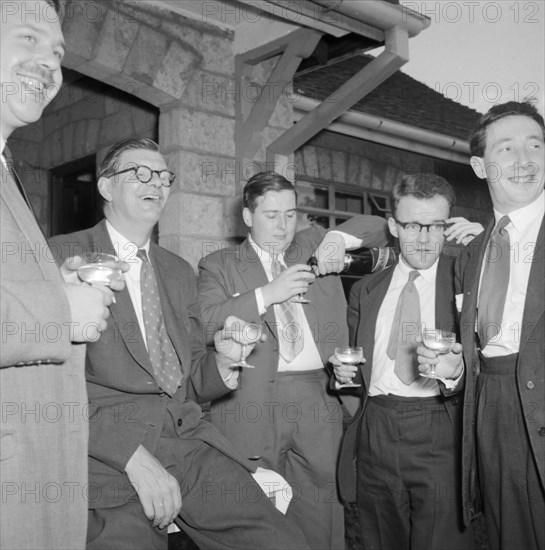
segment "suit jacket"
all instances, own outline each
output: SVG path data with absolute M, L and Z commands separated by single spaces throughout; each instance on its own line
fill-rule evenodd
M 182 384 L 172 398 L 164 394 L 155 381 L 152 367 L 127 287 L 116 294 L 116 302 L 110 306 L 111 315 L 107 327 L 97 342 L 87 345 L 86 374 L 89 399 L 90 440 L 89 445 L 89 471 L 92 493 L 89 502 L 90 508 L 104 508 L 120 506 L 136 496 L 124 471 L 127 462 L 140 444 L 153 454 L 180 480 L 185 457 L 204 441 L 239 462 L 253 472 L 252 467 L 238 456 L 228 443 L 211 424 L 202 420 L 202 412 L 195 400 L 209 401 L 228 391 L 217 370 L 214 353 L 208 353 L 202 339 L 203 332 L 197 300 L 195 275 L 188 262 L 151 242 L 149 256 L 157 281 L 166 329 L 180 360 L 183 377 Z M 104 220 L 92 228 L 69 235 L 62 235 L 51 239 L 51 246 L 59 256 L 60 262 L 66 255 L 92 249 L 115 254 Z
M 545 487 L 545 308 L 544 286 L 545 276 L 545 251 L 544 222 L 542 221 L 534 253 L 527 291 L 520 336 L 520 345 L 516 369 L 517 387 L 522 406 L 530 447 L 537 465 L 542 486 Z M 493 221 L 482 234 L 469 244 L 457 263 L 456 270 L 463 296 L 461 319 L 461 334 L 466 372 L 464 417 L 463 422 L 463 456 L 462 469 L 463 481 L 464 521 L 468 523 L 474 510 L 473 506 L 476 470 L 474 431 L 475 420 L 476 382 L 480 369 L 475 333 L 479 284 L 484 255 L 494 224 Z
M 240 375 L 239 389 L 211 404 L 211 420 L 246 457 L 261 457 L 264 446 L 264 435 L 270 425 L 270 412 L 267 407 L 274 394 L 279 356 L 278 336 L 274 308 L 269 308 L 264 316 L 260 318 L 254 290 L 267 284 L 268 280 L 260 260 L 247 239 L 241 245 L 217 251 L 200 261 L 199 298 L 209 341 L 215 331 L 222 326 L 228 315 L 234 315 L 246 321 L 260 323 L 264 326 L 268 341 L 259 343 L 252 352 L 249 361 L 255 365 L 256 369 L 243 369 Z M 340 279 L 336 274 L 320 277 L 311 285 L 305 296 L 311 301 L 302 305 L 323 362 L 327 363 L 336 346 L 347 344 L 346 303 Z M 325 234 L 322 228 L 315 227 L 297 234 L 284 256 L 287 266 L 306 262 L 313 253 Z M 363 219 L 358 218 L 343 225 L 340 229 L 363 239 L 367 246 L 383 246 L 385 242 L 385 221 L 379 218 L 370 217 Z
M 43 235 L 10 174 L 1 162 L 0 200 L 0 226 L 2 257 L 0 270 L 2 339 L 0 355 L 0 394 L 3 410 L 0 432 L 0 471 L 2 487 L 16 492 L 2 501 L 0 536 L 1 548 L 84 548 L 87 519 L 85 492 L 87 484 L 87 450 L 88 426 L 85 415 L 87 400 L 84 375 L 85 344 L 72 345 L 70 339 L 71 315 L 61 276 Z M 59 502 L 39 497 L 46 484 L 56 484 L 62 489 Z M 20 493 L 23 482 L 29 488 L 37 487 L 38 496 L 23 498 Z M 68 484 L 73 484 L 74 492 L 69 496 Z M 27 525 L 32 517 L 32 529 Z
M 360 365 L 357 380 L 363 386 L 357 390 L 362 397 L 359 409 L 344 435 L 339 463 L 338 474 L 339 491 L 342 499 L 346 502 L 356 501 L 356 477 L 357 439 L 370 385 L 375 341 L 375 329 L 379 311 L 390 285 L 395 269 L 395 265 L 383 271 L 365 277 L 353 285 L 351 292 L 348 318 L 352 345 L 363 346 L 366 363 Z M 436 327 L 458 333 L 458 318 L 455 302 L 455 294 L 454 259 L 443 254 L 439 260 L 436 281 L 436 296 L 435 309 Z M 449 391 L 440 383 L 441 395 L 444 400 L 446 410 L 457 433 L 461 435 L 461 401 L 456 394 L 461 391 L 461 387 Z

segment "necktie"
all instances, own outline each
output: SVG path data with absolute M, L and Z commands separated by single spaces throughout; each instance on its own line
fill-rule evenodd
M 11 152 L 6 144 L 3 151 L 3 155 L 6 161 L 6 163 L 19 191 L 30 210 L 35 214 L 27 194 L 18 175 L 16 171 L 11 153 Z
M 301 318 L 298 304 L 288 300 L 274 306 L 276 319 L 278 323 L 279 353 L 286 362 L 291 362 L 302 352 L 304 343 Z M 272 272 L 274 279 L 287 268 L 276 258 L 272 262 Z
M 478 331 L 481 349 L 485 347 L 491 339 L 495 337 L 500 331 L 510 272 L 510 241 L 509 234 L 505 228 L 510 222 L 509 216 L 503 216 L 498 223 L 491 235 L 485 256 L 483 275 L 481 283 L 478 305 Z
M 407 282 L 402 290 L 397 304 L 387 349 L 387 354 L 390 359 L 395 360 L 394 372 L 405 385 L 411 385 L 418 376 L 416 348 L 417 344 L 417 335 L 421 334 L 421 321 L 419 296 L 414 281 L 421 274 L 417 271 L 411 271 Z
M 163 317 L 157 283 L 153 270 L 145 250 L 140 249 L 137 254 L 142 262 L 140 280 L 142 307 L 148 352 L 153 369 L 155 378 L 160 388 L 171 396 L 174 394 L 182 379 L 180 364 L 173 346 L 167 333 Z

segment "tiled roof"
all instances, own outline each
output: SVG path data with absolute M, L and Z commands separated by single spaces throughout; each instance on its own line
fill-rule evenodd
M 480 113 L 445 97 L 426 85 L 401 72 L 398 71 L 352 107 L 352 110 L 383 118 L 462 139 L 467 139 L 472 129 L 480 117 Z M 351 77 L 374 59 L 368 55 L 359 55 L 308 73 L 294 76 L 294 92 L 319 100 L 323 100 L 336 90 Z

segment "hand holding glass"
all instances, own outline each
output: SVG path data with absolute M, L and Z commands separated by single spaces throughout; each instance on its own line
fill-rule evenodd
M 344 364 L 355 365 L 359 363 L 363 362 L 363 347 L 335 347 L 335 356 L 337 360 Z M 342 388 L 349 387 L 358 387 L 362 384 L 357 384 L 351 381 L 346 383 L 342 384 L 338 382 L 338 387 Z
M 242 337 L 246 342 L 250 343 L 254 343 L 258 342 L 261 338 L 262 332 L 262 328 L 260 324 L 254 323 L 246 323 L 242 330 Z M 241 352 L 239 361 L 230 365 L 231 367 L 256 368 L 246 362 L 246 344 L 240 343 L 241 347 Z
M 422 341 L 425 347 L 439 354 L 445 354 L 449 352 L 456 342 L 456 335 L 451 332 L 438 329 L 424 329 L 422 335 Z M 421 373 L 421 376 L 432 378 L 437 378 L 436 372 L 435 370 L 436 366 L 432 364 L 429 374 L 425 374 Z
M 83 258 L 84 262 L 77 270 L 78 276 L 84 281 L 90 284 L 99 284 L 109 286 L 112 281 L 121 279 L 123 271 L 123 263 L 119 261 L 116 256 L 109 254 L 94 252 L 84 254 Z

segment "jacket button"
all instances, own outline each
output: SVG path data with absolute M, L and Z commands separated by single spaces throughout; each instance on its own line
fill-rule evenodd
M 182 425 L 182 419 L 178 419 L 177 423 L 178 427 L 181 427 Z
M 533 382 L 532 381 L 528 381 L 526 385 L 527 389 L 531 390 L 534 389 L 535 386 Z
M 540 427 L 539 431 L 538 429 L 538 434 L 541 436 L 545 436 L 545 427 Z

